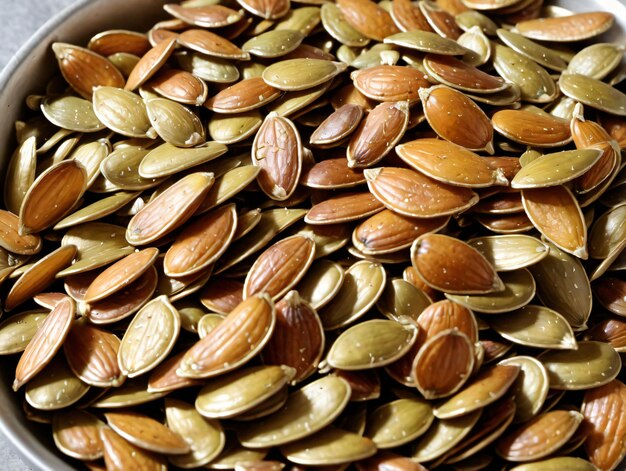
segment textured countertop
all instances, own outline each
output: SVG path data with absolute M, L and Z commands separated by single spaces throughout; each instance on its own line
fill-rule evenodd
M 74 0 L 1 0 L 0 15 L 0 60 L 0 69 L 4 67 L 21 45 L 28 40 L 34 31 L 59 11 L 74 2 Z M 29 469 L 14 452 L 11 445 L 4 438 L 0 437 L 0 468 L 4 471 L 20 471 Z

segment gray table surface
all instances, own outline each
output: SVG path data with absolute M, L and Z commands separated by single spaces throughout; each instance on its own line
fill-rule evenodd
M 33 32 L 56 13 L 71 4 L 75 0 L 0 0 L 0 70 L 4 67 L 21 45 L 29 39 Z M 20 471 L 29 469 L 14 452 L 11 445 L 4 438 L 0 437 L 0 469 L 4 471 Z

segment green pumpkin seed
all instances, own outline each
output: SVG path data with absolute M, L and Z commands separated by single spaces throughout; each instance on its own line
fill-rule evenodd
M 114 213 L 136 198 L 140 194 L 135 192 L 118 192 L 109 197 L 97 200 L 96 202 L 80 209 L 59 221 L 53 228 L 56 230 L 63 229 L 87 222 L 94 221 Z
M 203 418 L 192 405 L 178 400 L 167 398 L 165 404 L 166 425 L 174 432 L 179 434 L 188 444 L 191 450 L 188 454 L 180 455 L 172 455 L 167 458 L 175 466 L 185 469 L 204 466 L 219 455 L 223 451 L 225 444 L 225 435 L 219 422 Z
M 533 103 L 544 103 L 553 101 L 558 94 L 558 90 L 553 80 L 546 70 L 538 64 L 508 47 L 496 44 L 494 49 L 493 62 L 495 68 L 499 75 L 507 81 L 512 82 L 519 86 L 523 100 Z
M 620 356 L 611 345 L 607 343 L 594 341 L 580 341 L 577 350 L 549 351 L 539 357 L 547 371 L 551 389 L 562 390 L 580 390 L 598 387 L 610 382 L 618 375 L 622 364 Z
M 317 259 L 328 256 L 344 247 L 348 242 L 350 238 L 350 230 L 348 225 L 335 224 L 330 227 L 306 224 L 296 233 L 308 237 L 316 243 L 315 258 Z
M 253 448 L 262 448 L 272 446 L 279 446 L 311 435 L 330 424 L 344 409 L 349 401 L 350 393 L 350 386 L 346 381 L 335 376 L 327 376 L 313 382 L 290 394 L 285 406 L 279 411 L 262 420 L 251 423 L 239 429 L 237 435 L 241 444 L 246 447 Z
M 520 189 L 525 188 L 539 188 L 559 185 L 570 181 L 583 174 L 593 166 L 602 155 L 602 151 L 598 149 L 577 149 L 579 150 L 556 152 L 558 153 L 546 154 L 537 158 L 531 162 L 526 163 L 511 181 L 511 187 Z
M 160 392 L 148 392 L 148 377 L 145 377 L 137 379 L 125 381 L 123 385 L 119 387 L 109 389 L 106 393 L 90 405 L 90 407 L 107 409 L 118 408 L 125 408 L 143 404 L 162 398 L 168 394 L 168 391 Z
M 141 138 L 145 137 L 156 138 L 156 132 L 151 126 L 143 99 L 135 93 L 122 89 L 111 87 L 99 87 L 94 90 L 93 101 L 93 105 L 94 111 L 99 120 L 108 128 L 115 132 L 125 136 Z
M 619 248 L 623 245 L 623 242 L 626 238 L 626 205 L 623 204 L 608 211 L 600 216 L 592 226 L 589 238 L 589 249 L 590 257 L 596 259 L 603 259 L 607 258 Z
M 379 311 L 391 320 L 397 320 L 402 317 L 408 317 L 416 320 L 419 315 L 432 301 L 428 295 L 421 290 L 405 280 L 396 278 L 397 279 L 388 280 L 384 291 L 376 305 Z
M 583 75 L 593 79 L 601 80 L 608 76 L 621 62 L 625 49 L 623 45 L 608 43 L 596 43 L 581 50 L 574 56 L 567 67 L 566 73 L 577 74 Z
M 494 106 L 514 106 L 521 100 L 521 90 L 519 86 L 510 82 L 504 90 L 493 93 L 485 94 L 474 94 L 466 93 L 467 96 L 476 102 L 482 103 Z
M 268 399 L 284 387 L 295 376 L 295 369 L 285 366 L 255 366 L 240 369 L 232 373 L 218 377 L 206 384 L 198 394 L 195 404 L 197 411 L 203 416 L 209 418 L 230 418 L 250 410 Z
M 148 303 L 137 312 L 122 338 L 118 354 L 118 361 L 121 371 L 130 378 L 138 376 L 154 368 L 165 359 L 172 349 L 178 337 L 180 330 L 180 317 L 177 310 L 173 307 L 165 296 L 160 296 Z
M 111 146 L 108 139 L 100 139 L 96 141 L 83 144 L 77 147 L 68 158 L 76 160 L 82 164 L 87 173 L 87 186 L 88 190 L 96 180 L 100 174 L 100 166 L 103 160 L 108 156 L 111 151 Z
M 521 308 L 529 303 L 535 295 L 536 289 L 536 285 L 532 274 L 526 269 L 521 269 L 508 272 L 504 272 L 499 274 L 505 287 L 504 291 L 482 295 L 454 295 L 446 293 L 445 297 L 474 311 L 487 314 L 497 314 L 504 313 Z
M 469 50 L 463 55 L 463 60 L 469 64 L 476 67 L 483 65 L 488 61 L 492 53 L 492 47 L 490 41 L 479 26 L 474 26 L 470 28 L 457 39 L 458 44 Z
M 247 112 L 235 114 L 213 114 L 210 119 L 208 125 L 208 131 L 211 138 L 220 143 L 225 144 L 233 144 L 244 140 L 253 135 L 261 125 L 263 121 L 259 110 L 252 110 Z
M 543 364 L 534 357 L 524 356 L 515 356 L 501 361 L 499 364 L 504 365 L 515 365 L 520 367 L 520 373 L 517 378 L 511 389 L 516 405 L 515 412 L 514 423 L 526 422 L 538 414 L 541 410 L 546 400 L 549 388 L 549 380 L 547 372 Z
M 296 288 L 302 299 L 307 302 L 316 310 L 320 309 L 331 301 L 340 290 L 344 280 L 344 271 L 339 264 L 328 260 L 319 260 L 314 262 Z
M 495 36 L 498 28 L 497 24 L 487 16 L 477 11 L 472 10 L 468 10 L 455 15 L 455 21 L 462 30 L 466 32 L 477 27 L 488 36 Z
M 263 71 L 266 67 L 265 65 L 257 62 L 246 62 L 241 69 L 241 74 L 244 81 L 248 79 L 257 77 L 261 77 Z
M 275 394 L 258 405 L 247 411 L 233 418 L 233 420 L 240 421 L 252 421 L 272 414 L 282 408 L 285 404 L 288 398 L 288 391 L 287 387 L 284 387 Z
M 60 355 L 32 380 L 27 384 L 25 392 L 25 400 L 33 407 L 40 410 L 56 410 L 64 408 L 76 403 L 79 400 L 89 391 L 90 387 L 75 376 L 69 367 L 64 357 Z
M 32 310 L 13 315 L 0 324 L 0 354 L 5 355 L 23 352 L 26 347 L 46 318 L 48 311 L 42 310 Z
M 330 303 L 320 310 L 319 314 L 323 325 L 326 330 L 332 330 L 346 325 L 354 321 L 366 313 L 376 302 L 382 294 L 386 280 L 386 272 L 381 264 L 368 261 L 359 261 L 353 265 L 346 271 L 344 281 L 340 290 Z
M 44 98 L 41 104 L 41 110 L 44 116 L 52 123 L 58 127 L 72 131 L 92 133 L 102 130 L 105 126 L 98 118 L 95 113 L 91 102 L 74 96 L 64 96 L 60 97 L 48 97 Z
M 309 89 L 321 84 L 327 82 L 337 75 L 346 70 L 346 65 L 340 62 L 335 62 L 318 59 L 292 59 L 283 61 L 276 62 L 266 68 L 263 73 L 262 77 L 267 84 L 280 90 L 289 91 L 297 91 Z
M 313 31 L 320 21 L 320 8 L 315 6 L 308 6 L 306 7 L 296 8 L 292 9 L 276 24 L 275 29 L 278 30 L 286 29 L 299 31 L 306 36 Z
M 242 49 L 252 55 L 264 58 L 275 58 L 283 56 L 295 50 L 301 43 L 305 36 L 303 33 L 293 30 L 284 29 L 282 30 L 274 30 L 255 36 L 247 41 L 242 45 Z
M 250 165 L 245 165 L 228 171 L 223 175 L 217 179 L 207 194 L 204 200 L 195 214 L 202 214 L 228 200 L 240 192 L 250 184 L 256 178 L 261 168 Z
M 177 147 L 194 147 L 204 142 L 204 127 L 198 116 L 181 104 L 164 98 L 151 98 L 145 101 L 149 119 L 153 127 L 162 140 Z
M 550 107 L 549 111 L 551 115 L 570 121 L 573 119 L 574 114 L 574 110 L 578 103 L 570 97 L 562 96 L 556 101 L 554 105 Z
M 223 315 L 210 313 L 202 316 L 199 321 L 197 327 L 197 331 L 201 339 L 208 335 L 209 333 L 223 321 L 224 317 Z
M 477 422 L 481 414 L 480 409 L 461 417 L 451 419 L 439 420 L 435 420 L 428 430 L 418 441 L 415 445 L 411 454 L 411 459 L 417 463 L 421 463 L 433 460 L 440 457 L 460 443 L 468 434 Z
M 106 57 L 122 74 L 127 79 L 141 58 L 131 53 L 122 52 L 118 52 Z
M 7 168 L 4 186 L 4 203 L 7 209 L 14 214 L 19 214 L 25 196 L 35 180 L 35 174 L 37 166 L 37 155 L 36 151 L 37 139 L 34 135 L 23 141 L 12 155 Z
M 385 64 L 390 65 L 394 65 L 399 60 L 400 56 L 398 52 L 394 50 L 393 45 L 379 43 L 365 51 L 360 53 L 350 65 L 352 67 L 358 69 L 363 69 Z
M 539 298 L 545 306 L 558 312 L 567 320 L 574 330 L 584 330 L 592 308 L 592 295 L 590 283 L 586 273 L 579 259 L 562 251 L 549 243 L 549 255 L 534 265 L 530 269 L 537 283 L 537 293 Z
M 106 157 L 102 162 L 100 166 L 100 170 L 103 176 L 112 184 L 124 190 L 131 191 L 137 191 L 151 188 L 158 185 L 162 180 L 151 178 L 147 179 L 140 176 L 138 170 L 143 159 L 149 152 L 149 150 L 135 146 L 117 148 Z
M 560 72 L 564 70 L 568 67 L 567 63 L 560 55 L 549 48 L 541 45 L 517 33 L 503 29 L 497 29 L 497 35 L 505 44 L 518 53 L 526 57 L 547 68 Z
M 543 306 L 535 305 L 527 305 L 517 310 L 510 312 L 505 316 L 493 316 L 487 320 L 491 327 L 500 335 L 506 339 L 521 345 L 541 348 L 558 349 L 576 349 L 577 345 L 573 330 L 564 317 L 557 312 Z
M 331 84 L 331 82 L 325 82 L 320 85 L 304 90 L 285 93 L 283 96 L 275 100 L 268 105 L 266 109 L 270 112 L 273 112 L 280 116 L 287 117 L 308 106 L 319 98 L 324 94 Z
M 367 458 L 375 454 L 377 450 L 376 445 L 370 440 L 355 433 L 329 427 L 314 435 L 281 447 L 280 451 L 289 461 L 299 464 L 310 466 L 334 466 L 349 463 Z
M 366 47 L 370 40 L 350 25 L 346 20 L 339 7 L 333 3 L 324 3 L 321 8 L 321 21 L 327 33 L 342 44 L 349 47 Z
M 544 155 L 545 154 L 543 154 L 537 150 L 533 149 L 529 149 L 523 153 L 520 157 L 520 165 L 523 167 L 531 163 Z
M 438 54 L 443 55 L 464 55 L 469 51 L 461 46 L 455 41 L 441 36 L 435 33 L 418 30 L 404 32 L 398 33 L 388 36 L 384 39 L 384 43 L 416 50 L 421 52 Z
M 373 411 L 367 419 L 367 427 L 365 433 L 376 445 L 380 449 L 393 448 L 410 442 L 424 434 L 431 425 L 434 419 L 431 406 L 428 402 L 422 399 L 400 399 L 384 404 Z
M 560 471 L 564 470 L 573 471 L 597 471 L 598 468 L 590 462 L 578 457 L 572 457 L 562 456 L 520 465 L 514 467 L 509 471 Z
M 251 449 L 243 447 L 234 439 L 231 444 L 228 441 L 226 446 L 222 453 L 213 461 L 206 466 L 210 469 L 227 470 L 233 470 L 242 463 L 255 463 L 261 461 L 266 457 L 268 450 L 266 449 Z
M 129 245 L 125 238 L 125 228 L 107 223 L 91 222 L 69 229 L 61 241 L 61 246 L 72 245 L 77 246 L 77 253 L 74 263 L 57 274 L 57 279 L 95 269 L 109 264 L 133 252 L 134 248 Z
M 579 74 L 562 74 L 559 80 L 559 86 L 563 94 L 576 100 L 581 103 L 590 107 L 596 109 L 620 116 L 626 116 L 626 95 L 610 85 L 595 79 Z
M 94 415 L 81 410 L 73 410 L 54 414 L 52 421 L 53 435 L 54 442 L 58 449 L 70 457 L 82 460 L 96 460 L 102 458 L 103 452 L 102 442 L 98 439 L 94 440 L 95 437 L 99 437 L 99 430 L 107 426 Z
M 181 68 L 186 71 L 208 82 L 217 83 L 232 83 L 237 81 L 240 77 L 240 73 L 236 66 L 231 61 L 198 53 L 188 53 L 175 54 L 175 56 Z
M 397 321 L 376 319 L 359 323 L 351 327 L 340 335 L 334 342 L 329 351 L 326 360 L 329 366 L 343 370 L 358 370 L 375 368 L 389 364 L 403 356 L 413 345 L 417 336 L 417 330 L 413 324 L 408 323 L 404 325 Z
M 224 154 L 228 150 L 225 145 L 215 142 L 208 142 L 198 147 L 183 149 L 174 146 L 168 143 L 163 144 L 151 151 L 144 157 L 139 166 L 138 170 L 141 177 L 149 179 L 154 178 L 160 178 L 174 174 L 212 160 Z
M 494 267 L 497 272 L 516 270 L 530 266 L 540 261 L 548 255 L 549 249 L 547 245 L 535 237 L 524 235 L 502 235 L 498 236 L 489 236 L 481 237 L 469 240 L 468 244 L 480 252 Z

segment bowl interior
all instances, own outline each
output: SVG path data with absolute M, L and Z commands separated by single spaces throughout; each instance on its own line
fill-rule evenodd
M 23 112 L 24 99 L 28 94 L 41 92 L 44 85 L 57 69 L 50 47 L 53 42 L 60 41 L 82 45 L 94 34 L 107 29 L 133 29 L 141 31 L 165 16 L 160 6 L 168 0 L 83 0 L 64 11 L 44 25 L 18 53 L 0 75 L 0 108 L 3 112 L 3 120 L 0 129 L 0 170 L 4 169 L 15 145 L 14 129 L 13 124 Z M 26 420 L 22 411 L 22 395 L 13 393 L 10 387 L 13 380 L 16 358 L 5 358 L 0 369 L 0 431 L 9 439 L 16 449 L 35 470 L 69 471 L 73 469 L 59 453 L 53 443 L 49 427 L 41 426 Z M 605 10 L 615 14 L 617 25 L 600 40 L 626 43 L 626 5 L 623 0 L 559 0 L 552 3 L 577 11 Z

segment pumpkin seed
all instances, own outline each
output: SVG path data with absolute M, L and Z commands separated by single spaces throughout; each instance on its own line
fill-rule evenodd
M 100 122 L 94 111 L 92 104 L 88 101 L 74 96 L 65 96 L 63 97 L 45 97 L 41 104 L 41 110 L 45 117 L 52 123 L 58 127 L 72 131 L 85 132 L 95 132 L 104 129 L 104 124 Z
M 612 86 L 593 78 L 578 74 L 569 73 L 561 75 L 559 82 L 559 86 L 562 93 L 567 96 L 576 100 L 581 103 L 590 107 L 596 109 L 620 116 L 626 116 L 626 95 Z
M 129 91 L 117 88 L 109 87 L 99 87 L 94 90 L 93 99 L 93 109 L 97 117 L 105 126 L 113 131 L 125 136 L 141 138 L 145 137 L 152 138 L 156 138 L 156 132 L 151 126 L 146 109 L 146 107 L 141 97 Z
M 25 400 L 33 407 L 40 410 L 56 410 L 65 408 L 70 406 L 78 401 L 89 391 L 90 387 L 75 376 L 62 356 L 52 362 L 27 385 L 25 392 Z
M 529 420 L 540 412 L 546 400 L 549 388 L 549 380 L 547 372 L 543 364 L 534 357 L 524 356 L 515 356 L 501 361 L 499 364 L 504 365 L 515 365 L 520 367 L 520 373 L 512 387 L 516 405 L 514 423 L 525 422 Z
M 494 267 L 499 272 L 516 270 L 530 266 L 540 261 L 548 255 L 549 250 L 548 246 L 536 238 L 524 235 L 505 235 L 501 236 L 489 236 L 481 237 L 469 240 L 468 244 L 478 250 Z
M 598 43 L 589 46 L 579 51 L 571 60 L 567 67 L 567 73 L 578 74 L 583 75 L 596 80 L 601 80 L 608 76 L 620 63 L 624 54 L 624 48 L 620 45 L 609 43 Z

